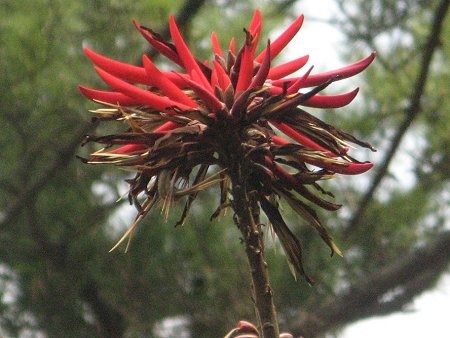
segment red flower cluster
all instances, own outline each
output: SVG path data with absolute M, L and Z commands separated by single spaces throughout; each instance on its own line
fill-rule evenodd
M 309 204 L 315 204 L 328 210 L 337 210 L 339 206 L 314 193 L 331 195 L 318 186 L 317 181 L 330 178 L 335 174 L 360 174 L 370 169 L 373 163 L 357 161 L 348 154 L 348 141 L 372 149 L 370 145 L 314 117 L 299 107 L 337 108 L 349 104 L 357 94 L 358 89 L 339 95 L 319 95 L 321 91 L 331 83 L 358 74 L 373 61 L 375 54 L 343 68 L 313 75 L 311 66 L 302 76 L 294 77 L 290 75 L 303 67 L 308 61 L 308 55 L 277 66 L 271 63 L 298 32 L 303 22 L 303 16 L 299 16 L 276 40 L 269 42 L 261 52 L 257 52 L 262 23 L 261 13 L 256 10 L 249 26 L 245 31 L 245 40 L 241 48 L 236 49 L 234 38 L 225 53 L 214 32 L 211 37 L 214 56 L 211 62 L 203 62 L 194 57 L 180 33 L 174 18 L 170 17 L 171 43 L 153 31 L 135 22 L 136 27 L 146 40 L 159 52 L 180 67 L 182 71 L 163 71 L 157 68 L 150 58 L 144 54 L 141 67 L 113 60 L 87 49 L 84 51 L 94 64 L 98 74 L 111 89 L 106 91 L 80 87 L 82 94 L 107 107 L 95 110 L 96 119 L 121 121 L 127 125 L 126 132 L 100 136 L 88 136 L 85 140 L 103 143 L 106 147 L 90 155 L 89 163 L 109 163 L 134 169 L 138 174 L 130 183 L 130 201 L 136 205 L 139 211 L 138 217 L 119 243 L 132 234 L 136 225 L 159 200 L 167 208 L 174 199 L 186 198 L 185 208 L 179 223 L 183 223 L 190 207 L 198 192 L 214 184 L 219 184 L 221 189 L 219 209 L 212 215 L 216 217 L 230 202 L 231 172 L 238 167 L 246 179 L 246 190 L 253 193 L 259 205 L 267 215 L 281 241 L 291 263 L 303 275 L 300 243 L 287 226 L 278 209 L 278 198 L 285 199 L 294 210 L 319 231 L 321 236 L 334 252 L 339 252 Z M 300 91 L 305 88 L 311 88 L 305 92 Z

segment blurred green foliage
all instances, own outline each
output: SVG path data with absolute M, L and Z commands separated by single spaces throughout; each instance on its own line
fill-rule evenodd
M 78 148 L 83 135 L 94 131 L 87 111 L 95 105 L 81 97 L 76 85 L 102 86 L 81 48 L 87 46 L 110 57 L 130 63 L 139 63 L 141 55 L 148 47 L 131 22 L 131 18 L 162 32 L 169 14 L 178 12 L 183 6 L 180 1 L 14 1 L 0 1 L 0 122 L 3 126 L 0 142 L 0 335 L 19 337 L 38 332 L 54 337 L 153 337 L 155 325 L 168 318 L 182 315 L 190 320 L 192 337 L 214 337 L 226 332 L 239 320 L 253 317 L 247 263 L 230 213 L 213 222 L 208 220 L 218 201 L 214 194 L 204 193 L 184 227 L 174 228 L 180 210 L 175 207 L 167 224 L 159 213 L 154 213 L 141 224 L 128 254 L 120 250 L 108 253 L 135 212 L 125 201 L 115 202 L 125 191 L 123 180 L 130 175 L 112 168 L 85 166 L 74 155 L 85 155 L 89 149 Z M 346 205 L 342 212 L 321 216 L 346 254 L 344 258 L 329 258 L 329 253 L 314 231 L 290 217 L 288 223 L 298 233 L 304 247 L 306 268 L 318 283 L 312 288 L 292 277 L 278 243 L 273 243 L 268 229 L 268 259 L 282 326 L 301 312 L 319 306 L 323 301 L 348 285 L 435 238 L 448 221 L 450 142 L 448 43 L 443 43 L 435 56 L 422 101 L 422 110 L 408 136 L 416 146 L 411 150 L 400 149 L 411 164 L 407 169 L 413 180 L 410 188 L 402 181 L 404 166 L 394 163 L 365 214 L 363 223 L 350 234 L 344 232 L 346 223 L 356 209 L 362 192 L 360 180 L 344 179 L 324 185 L 336 194 L 336 201 Z M 338 24 L 348 36 L 349 53 L 343 52 L 346 59 L 356 60 L 356 50 L 378 49 L 379 59 L 360 77 L 365 79 L 361 93 L 363 100 L 343 113 L 327 111 L 326 117 L 337 119 L 337 126 L 370 140 L 382 155 L 388 146 L 386 141 L 396 130 L 404 117 L 420 64 L 420 50 L 427 36 L 433 4 L 417 0 L 397 22 L 372 21 L 376 28 L 371 31 L 363 20 Z M 267 16 L 264 29 L 266 34 L 292 16 L 294 0 L 273 2 L 207 1 L 183 30 L 196 54 L 209 59 L 209 36 L 212 29 L 218 32 L 224 47 L 233 35 L 240 41 L 256 2 Z M 399 8 L 393 1 L 376 1 L 382 10 L 372 12 L 373 18 L 394 17 Z M 399 29 L 408 42 L 387 44 L 377 41 Z M 353 1 L 356 12 L 365 10 L 365 1 Z M 447 20 L 443 36 L 450 36 L 450 26 Z

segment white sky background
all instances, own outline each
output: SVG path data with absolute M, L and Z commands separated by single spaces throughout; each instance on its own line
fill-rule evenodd
M 449 323 L 450 313 L 450 275 L 446 274 L 441 280 L 436 289 L 425 293 L 414 301 L 407 309 L 408 311 L 387 316 L 363 320 L 351 325 L 340 333 L 338 338 L 404 338 L 421 338 L 428 337 L 439 338 L 450 337 L 450 327 Z M 330 19 L 338 10 L 333 0 L 304 0 L 299 2 L 297 10 L 298 14 L 305 13 L 305 20 L 302 28 L 290 46 L 295 45 L 295 56 L 310 54 L 308 65 L 315 64 L 315 71 L 329 70 L 342 67 L 344 63 L 339 57 L 339 51 L 342 46 L 343 37 L 334 27 L 325 23 L 321 19 Z M 293 48 L 289 51 L 294 52 Z

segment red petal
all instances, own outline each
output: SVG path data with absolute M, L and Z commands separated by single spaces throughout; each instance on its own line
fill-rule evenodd
M 235 40 L 234 36 L 230 41 L 229 46 L 229 51 L 230 51 L 234 54 L 236 53 Z
M 83 95 L 92 100 L 97 101 L 104 102 L 117 105 L 126 106 L 138 105 L 139 101 L 130 97 L 119 92 L 112 92 L 92 89 L 83 86 L 79 86 L 79 89 Z
M 159 127 L 154 130 L 153 132 L 163 132 L 171 130 L 176 128 L 180 126 L 180 125 L 174 122 L 170 121 L 168 121 Z
M 213 63 L 214 68 L 212 69 L 216 71 L 217 79 L 218 79 L 219 87 L 224 91 L 228 88 L 231 83 L 231 81 L 228 75 L 222 67 L 219 62 L 218 62 L 214 60 Z
M 267 51 L 258 71 L 253 79 L 251 85 L 250 83 L 250 88 L 254 88 L 262 86 L 266 80 L 268 76 L 270 69 L 270 54 L 271 56 L 270 49 L 270 41 L 268 41 L 268 44 Z
M 285 145 L 290 143 L 289 141 L 277 135 L 273 135 L 272 138 L 272 139 L 276 144 L 281 145 Z
M 259 334 L 259 333 L 256 327 L 251 323 L 247 321 L 242 320 L 238 322 L 237 327 L 240 332 L 243 332 L 247 334 L 252 333 Z
M 144 84 L 149 85 L 150 83 L 144 68 L 120 62 L 109 58 L 97 53 L 93 51 L 88 48 L 84 48 L 84 52 L 95 65 L 111 74 L 124 80 L 130 82 Z
M 288 125 L 287 124 L 278 122 L 271 121 L 269 122 L 275 126 L 275 127 L 294 140 L 303 145 L 312 149 L 329 153 L 331 152 L 327 149 L 318 144 L 306 136 L 302 134 Z
M 367 57 L 354 63 L 342 68 L 335 70 L 317 74 L 309 76 L 304 82 L 303 87 L 309 87 L 316 86 L 322 84 L 332 78 L 339 76 L 343 79 L 353 76 L 359 73 L 368 67 L 374 59 L 377 53 L 373 52 Z M 274 80 L 272 85 L 282 88 L 285 82 L 292 82 L 297 80 L 300 78 L 287 78 L 279 80 Z
M 223 57 L 223 53 L 218 40 L 217 36 L 215 32 L 212 32 L 211 37 L 212 45 L 214 54 L 218 55 L 222 57 Z
M 314 66 L 311 66 L 305 74 L 296 81 L 289 86 L 287 90 L 287 94 L 293 94 L 299 91 L 300 88 L 304 87 L 304 84 L 309 76 Z
M 166 77 L 179 88 L 184 88 L 185 84 L 185 81 L 181 80 L 184 78 L 189 78 L 189 76 L 188 75 L 184 73 L 180 73 L 173 71 L 169 71 L 167 72 L 163 71 L 162 74 Z
M 139 24 L 137 21 L 133 20 L 133 22 L 136 27 L 144 37 L 155 49 L 168 58 L 177 64 L 181 65 L 182 67 L 182 64 L 178 55 L 176 51 L 171 48 L 168 44 L 161 41 L 154 37 L 152 33 Z
M 292 142 L 290 142 L 284 138 L 277 135 L 273 135 L 272 138 L 273 142 L 276 144 L 281 145 L 285 145 L 290 143 Z M 341 150 L 342 153 L 347 153 L 349 149 L 349 147 L 342 147 Z M 327 155 L 331 157 L 338 157 L 338 155 L 328 151 Z
M 253 47 L 256 48 L 261 33 L 262 23 L 262 18 L 261 13 L 259 10 L 255 10 L 254 13 L 253 17 L 249 26 L 249 31 L 253 38 Z
M 179 56 L 184 67 L 190 74 L 195 71 L 199 77 L 200 80 L 203 87 L 213 93 L 213 91 L 208 80 L 200 68 L 195 59 L 184 40 L 178 28 L 173 16 L 170 16 L 169 22 L 169 26 L 171 35 Z
M 244 50 L 240 64 L 239 70 L 239 74 L 237 83 L 235 91 L 235 96 L 248 89 L 252 79 L 253 75 L 253 45 L 250 43 L 245 45 Z
M 148 146 L 144 144 L 135 144 L 131 143 L 133 144 L 128 144 L 112 150 L 108 151 L 108 153 L 123 154 L 131 153 L 137 151 L 142 150 L 147 148 Z M 155 133 L 168 131 L 176 128 L 180 126 L 179 125 L 171 121 L 169 121 L 157 128 L 153 131 Z
M 306 81 L 305 86 L 315 86 L 321 84 L 326 81 L 336 76 L 340 76 L 343 78 L 347 78 L 355 75 L 359 73 L 368 67 L 374 59 L 377 53 L 372 52 L 369 56 L 361 60 L 342 68 L 336 70 L 314 75 L 309 76 Z
M 279 79 L 291 74 L 296 71 L 303 67 L 307 62 L 309 57 L 308 55 L 307 55 L 291 61 L 275 67 L 271 68 L 269 72 L 268 77 L 269 79 L 274 80 Z
M 294 37 L 301 27 L 304 19 L 304 15 L 300 15 L 277 39 L 272 42 L 271 47 L 271 59 L 275 58 L 292 39 Z M 261 62 L 264 57 L 265 52 L 266 54 L 266 49 L 264 49 L 255 59 L 256 62 Z
M 363 173 L 369 170 L 373 167 L 373 163 L 369 162 L 366 162 L 362 163 L 350 163 L 345 169 L 335 170 L 336 172 L 349 175 L 355 175 Z
M 101 69 L 96 67 L 96 71 L 105 82 L 107 84 L 114 89 L 121 92 L 126 95 L 139 101 L 140 104 L 146 105 L 157 110 L 172 113 L 174 111 L 170 108 L 175 106 L 183 110 L 188 110 L 191 108 L 177 102 L 173 101 L 166 97 L 160 96 L 149 91 L 142 89 L 120 79 L 115 77 L 112 75 Z
M 220 88 L 217 72 L 215 68 L 213 68 L 211 74 L 211 78 L 210 82 L 212 87 L 214 88 L 218 87 Z
M 146 72 L 151 80 L 151 84 L 161 89 L 163 93 L 173 100 L 186 105 L 192 108 L 198 107 L 198 104 L 189 97 L 163 74 L 153 63 L 145 54 L 143 57 L 143 64 Z
M 118 154 L 128 154 L 137 151 L 142 150 L 148 148 L 148 146 L 143 144 L 128 144 L 112 150 L 108 150 L 107 152 L 109 153 Z
M 152 85 L 144 68 L 120 62 L 97 53 L 85 47 L 84 51 L 94 64 L 99 67 L 111 74 L 124 80 L 128 82 L 137 83 L 148 85 Z M 181 86 L 180 78 L 172 72 L 162 72 L 162 74 L 173 82 L 179 87 Z
M 332 211 L 339 210 L 340 206 L 327 201 L 311 193 L 307 187 L 298 180 L 295 176 L 291 174 L 284 168 L 272 160 L 267 156 L 265 158 L 266 162 L 270 167 L 271 170 L 281 179 L 287 182 L 292 188 L 300 193 L 304 197 L 310 201 L 317 204 L 326 209 Z
M 188 78 L 183 78 L 183 79 L 186 83 L 196 94 L 203 102 L 212 112 L 217 112 L 223 110 L 224 104 L 213 95 L 210 91 L 206 89 L 200 84 L 199 83 Z M 196 76 L 195 75 L 196 72 L 194 70 L 192 76 Z
M 369 170 L 373 167 L 373 163 L 369 162 L 360 163 L 348 162 L 342 162 L 338 164 L 334 163 L 330 163 L 318 160 L 316 161 L 312 159 L 305 160 L 305 162 L 309 163 L 313 165 L 336 173 L 348 175 L 355 175 L 363 173 Z
M 345 106 L 349 104 L 356 96 L 359 90 L 357 87 L 356 89 L 350 92 L 344 94 L 334 95 L 320 95 L 316 94 L 307 100 L 301 103 L 301 105 L 310 107 L 325 108 L 337 108 Z
M 255 9 L 251 22 L 249 26 L 249 31 L 253 36 L 258 35 L 260 35 L 262 24 L 262 17 L 261 12 L 257 9 L 256 11 Z

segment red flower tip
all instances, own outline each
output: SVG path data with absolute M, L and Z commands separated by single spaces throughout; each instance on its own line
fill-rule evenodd
M 140 151 L 147 148 L 147 146 L 143 144 L 128 144 L 112 150 L 108 150 L 108 153 L 115 154 L 130 154 L 137 151 Z
M 360 88 L 357 88 L 352 91 L 347 93 L 336 95 L 320 95 L 316 94 L 302 103 L 303 106 L 322 108 L 339 108 L 348 105 L 356 96 Z
M 114 92 L 97 90 L 85 87 L 80 85 L 78 88 L 82 94 L 91 100 L 115 105 L 128 106 L 135 105 L 139 103 L 139 101 L 129 97 L 125 95 L 120 92 Z
M 189 97 L 177 86 L 158 69 L 153 63 L 147 55 L 143 55 L 143 65 L 152 85 L 161 89 L 161 91 L 171 99 L 183 104 L 192 108 L 198 107 L 198 104 Z
M 238 79 L 235 91 L 235 95 L 239 95 L 240 93 L 248 88 L 251 82 L 253 75 L 253 47 L 252 43 L 246 44 L 245 45 L 240 64 L 239 73 Z
M 284 123 L 282 123 L 271 121 L 272 124 L 281 131 L 288 136 L 297 142 L 305 146 L 314 150 L 321 151 L 328 153 L 329 153 L 329 151 L 298 131 L 293 129 L 293 128 L 288 125 Z M 335 156 L 337 155 L 332 154 Z M 278 140 L 280 139 L 275 139 Z
M 303 23 L 304 17 L 302 13 L 277 39 L 275 39 L 271 45 L 271 59 L 275 58 L 286 46 L 292 39 L 297 33 L 300 29 Z M 256 62 L 261 62 L 267 50 L 263 50 L 255 59 Z
M 249 26 L 249 32 L 254 36 L 259 36 L 261 32 L 262 24 L 262 17 L 261 13 L 258 9 L 254 11 L 254 13 L 253 17 Z
M 141 104 L 149 106 L 164 112 L 173 113 L 173 108 L 176 107 L 183 110 L 187 110 L 191 108 L 190 107 L 171 100 L 169 98 L 161 96 L 135 86 L 116 77 L 97 67 L 95 67 L 96 71 L 106 84 L 112 88 L 136 100 Z
M 308 76 L 301 87 L 310 87 L 319 85 L 329 80 L 338 76 L 340 80 L 353 76 L 361 72 L 369 66 L 376 57 L 376 52 L 372 52 L 370 55 L 365 58 L 347 66 L 335 70 L 312 75 Z M 281 88 L 287 83 L 292 83 L 300 78 L 286 78 L 282 79 L 273 81 L 273 85 Z
M 169 21 L 169 26 L 172 39 L 174 43 L 179 56 L 184 67 L 188 73 L 196 72 L 199 77 L 199 80 L 202 84 L 204 88 L 212 92 L 212 89 L 208 80 L 203 73 L 200 68 L 196 60 L 190 51 L 181 34 L 175 21 L 174 16 L 170 16 Z
M 95 65 L 100 68 L 111 74 L 124 80 L 129 82 L 149 85 L 150 83 L 148 80 L 147 75 L 145 71 L 142 67 L 131 65 L 114 60 L 102 55 L 95 52 L 88 48 L 84 48 L 84 52 Z
M 212 32 L 211 36 L 211 40 L 214 54 L 219 55 L 217 56 L 223 57 L 223 53 L 218 40 L 217 36 L 215 32 Z
M 302 68 L 307 62 L 309 58 L 309 55 L 307 55 L 285 63 L 279 66 L 273 67 L 270 71 L 268 75 L 268 79 L 274 80 L 282 78 Z
M 373 167 L 373 163 L 369 162 L 364 162 L 362 163 L 351 163 L 346 167 L 339 170 L 341 171 L 336 171 L 336 172 L 348 175 L 356 175 L 361 174 L 368 171 L 369 170 Z
M 237 327 L 240 332 L 247 333 L 251 333 L 258 334 L 258 331 L 256 327 L 251 323 L 247 321 L 242 320 L 237 323 Z
M 136 20 L 132 20 L 135 26 L 146 40 L 159 52 L 163 55 L 177 64 L 182 66 L 181 62 L 176 51 L 174 49 L 172 45 L 164 41 L 163 41 L 161 37 L 157 35 L 149 29 L 145 27 L 140 25 Z

